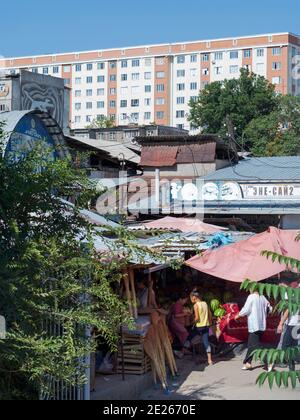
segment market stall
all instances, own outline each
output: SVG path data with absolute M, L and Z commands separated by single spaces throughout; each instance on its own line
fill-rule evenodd
M 240 242 L 222 247 L 216 250 L 208 250 L 204 254 L 196 256 L 187 261 L 186 265 L 193 269 L 232 283 L 240 284 L 247 279 L 254 281 L 280 282 L 281 274 L 291 269 L 283 263 L 275 262 L 270 258 L 268 259 L 263 253 L 267 251 L 281 255 L 291 257 L 296 259 L 300 259 L 300 247 L 296 239 L 298 235 L 298 231 L 284 231 L 271 227 L 266 232 L 252 237 Z M 219 317 L 218 332 L 220 341 L 226 343 L 239 343 L 246 342 L 248 337 L 248 331 L 246 318 L 236 322 L 235 317 L 241 309 L 242 303 L 233 302 L 227 302 L 223 307 L 225 316 Z M 262 341 L 269 343 L 275 343 L 279 340 L 276 331 L 279 322 L 279 318 L 276 314 L 268 318 L 267 324 L 267 328 Z M 291 280 L 293 280 L 293 274 L 291 274 Z

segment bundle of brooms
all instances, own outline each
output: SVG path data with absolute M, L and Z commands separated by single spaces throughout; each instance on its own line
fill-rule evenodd
M 165 319 L 155 312 L 151 315 L 152 320 L 152 324 L 144 341 L 144 348 L 151 360 L 154 381 L 156 385 L 158 377 L 164 389 L 168 389 L 167 377 L 166 360 L 173 376 L 177 375 L 177 368 L 169 336 L 168 329 L 165 322 Z

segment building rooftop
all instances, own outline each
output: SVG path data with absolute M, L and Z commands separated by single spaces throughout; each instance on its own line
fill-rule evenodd
M 300 156 L 296 156 L 294 157 L 283 157 L 249 158 L 242 160 L 238 163 L 210 174 L 205 177 L 205 181 L 228 181 L 245 182 L 286 181 L 300 181 Z

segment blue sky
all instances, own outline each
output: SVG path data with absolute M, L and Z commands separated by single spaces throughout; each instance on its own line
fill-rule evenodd
M 146 2 L 141 0 L 113 0 L 109 1 L 95 0 L 53 0 L 45 2 L 38 0 L 16 0 L 3 2 L 1 6 L 1 26 L 0 55 L 7 57 L 72 51 L 89 50 L 146 44 L 194 40 L 285 31 L 300 33 L 300 0 L 286 0 L 282 2 L 267 0 L 254 0 L 247 2 L 239 0 L 183 0 L 150 0 Z

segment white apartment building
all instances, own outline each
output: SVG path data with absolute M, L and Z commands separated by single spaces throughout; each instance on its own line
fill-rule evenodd
M 67 86 L 71 87 L 71 108 L 70 123 L 72 129 L 82 129 L 99 116 L 107 116 L 115 119 L 117 125 L 124 125 L 132 123 L 147 125 L 154 123 L 186 129 L 193 131 L 188 119 L 190 101 L 196 98 L 201 90 L 210 82 L 239 77 L 240 68 L 244 67 L 269 79 L 279 93 L 300 95 L 300 84 L 298 70 L 300 59 L 300 37 L 289 33 L 281 33 L 235 38 L 231 38 L 185 43 L 167 44 L 65 54 L 4 59 L 0 63 L 0 67 L 14 73 L 24 68 L 34 72 L 64 78 Z

